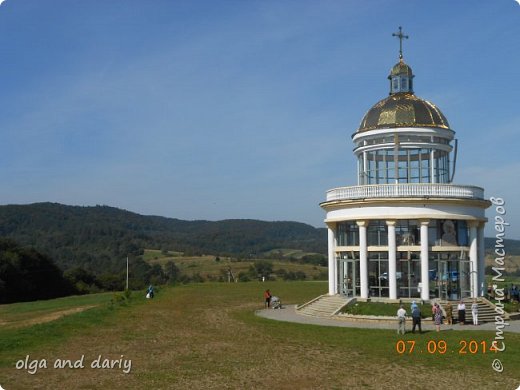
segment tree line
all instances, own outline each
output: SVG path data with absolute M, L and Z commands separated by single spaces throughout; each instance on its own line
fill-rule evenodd
M 4 245 L 0 251 L 0 303 L 49 298 L 71 294 L 123 290 L 126 286 L 126 258 L 129 258 L 129 285 L 134 289 L 144 288 L 149 284 L 159 284 L 196 281 L 203 281 L 197 275 L 189 276 L 182 274 L 172 261 L 163 266 L 151 265 L 143 260 L 144 248 L 181 251 L 186 255 L 210 254 L 244 259 L 248 259 L 273 249 L 283 247 L 326 253 L 326 231 L 308 225 L 292 222 L 266 222 L 253 220 L 189 221 L 153 216 L 144 216 L 108 206 L 83 207 L 69 206 L 53 203 L 37 203 L 30 205 L 14 205 L 0 206 L 0 237 Z M 320 261 L 313 257 L 309 262 Z
M 123 291 L 126 287 L 126 272 L 115 273 L 105 272 L 97 274 L 88 271 L 80 267 L 73 267 L 64 272 L 55 264 L 51 258 L 39 252 L 33 248 L 24 247 L 9 239 L 0 239 L 0 303 L 5 303 L 49 299 L 70 295 L 104 291 Z M 132 289 L 142 289 L 149 284 L 171 284 L 181 281 L 188 282 L 175 264 L 170 261 L 163 268 L 159 265 L 151 265 L 136 257 L 129 267 L 129 284 Z
M 52 258 L 62 270 L 78 267 L 98 275 L 103 272 L 116 273 L 121 272 L 126 264 L 122 261 L 128 256 L 135 259 L 143 254 L 143 248 L 162 249 L 179 251 L 188 256 L 193 255 L 211 254 L 229 257 L 247 258 L 258 257 L 263 253 L 278 248 L 293 248 L 315 253 L 326 254 L 327 246 L 326 230 L 295 222 L 268 222 L 253 220 L 189 221 L 153 216 L 144 216 L 108 206 L 82 207 L 48 203 L 39 203 L 28 205 L 16 205 L 0 206 L 0 237 L 13 239 L 21 245 L 32 247 Z

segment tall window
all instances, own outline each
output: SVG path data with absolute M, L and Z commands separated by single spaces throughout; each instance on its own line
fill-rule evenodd
M 358 226 L 355 222 L 351 221 L 343 222 L 337 224 L 337 230 L 336 234 L 337 238 L 337 246 L 359 246 L 359 230 Z
M 396 225 L 396 241 L 397 245 L 409 246 L 420 245 L 420 232 L 419 225 L 417 220 L 399 220 Z
M 359 184 L 421 183 L 448 183 L 450 174 L 450 161 L 449 152 L 437 148 L 432 142 L 441 147 L 449 144 L 449 140 L 437 137 L 403 134 L 398 137 L 382 137 L 365 140 L 362 145 L 358 142 L 357 147 L 372 145 L 377 145 L 379 149 L 369 150 L 359 154 Z M 398 140 L 397 156 L 396 157 L 395 141 Z M 430 147 L 420 147 L 421 144 Z
M 393 78 L 393 91 L 396 92 L 398 91 L 399 87 L 399 79 L 397 78 Z
M 431 220 L 428 226 L 428 239 L 430 245 L 441 246 L 465 246 L 469 245 L 469 235 L 467 222 L 462 220 Z
M 370 296 L 383 297 L 388 297 L 388 282 L 389 278 L 388 267 L 388 252 L 369 252 L 368 257 L 368 268 L 369 290 Z
M 423 148 L 400 148 L 396 157 L 394 148 L 382 148 L 377 150 L 368 151 L 364 153 L 364 161 L 362 153 L 359 157 L 359 183 L 364 184 L 382 184 L 407 183 L 432 183 L 432 162 L 434 168 L 433 172 L 436 183 L 447 183 L 449 180 L 449 153 L 436 150 L 432 159 L 432 150 Z
M 367 246 L 384 246 L 388 245 L 388 235 L 386 221 L 376 220 L 370 222 L 367 229 Z
M 418 283 L 420 282 L 421 269 L 420 258 L 420 252 L 397 252 L 397 262 L 396 266 L 397 274 L 397 281 L 398 297 L 419 297 Z

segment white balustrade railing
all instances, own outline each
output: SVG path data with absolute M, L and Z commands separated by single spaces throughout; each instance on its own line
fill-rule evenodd
M 332 189 L 327 192 L 327 201 L 372 198 L 388 198 L 411 197 L 419 197 L 426 198 L 430 197 L 476 199 L 484 200 L 484 191 L 481 187 L 463 185 L 441 184 L 417 183 L 404 183 L 400 184 L 390 184 L 366 185 L 343 187 Z

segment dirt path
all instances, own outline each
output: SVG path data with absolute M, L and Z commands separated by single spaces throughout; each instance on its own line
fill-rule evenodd
M 13 328 L 21 328 L 44 323 L 51 322 L 68 315 L 79 313 L 97 306 L 98 305 L 89 305 L 63 310 L 57 311 L 49 313 L 33 318 L 25 320 L 19 321 L 9 322 L 0 320 L 0 326 L 4 327 L 2 326 Z

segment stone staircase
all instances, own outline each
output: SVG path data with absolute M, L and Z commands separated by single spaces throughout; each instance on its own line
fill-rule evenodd
M 350 298 L 340 295 L 332 295 L 324 294 L 308 302 L 297 307 L 296 310 L 298 314 L 317 317 L 329 317 L 336 314 L 346 305 L 354 298 Z
M 490 302 L 486 299 L 479 298 L 477 299 L 478 307 L 478 319 L 479 323 L 490 322 L 494 322 L 497 314 L 495 310 L 495 306 Z M 471 306 L 473 302 L 473 299 L 463 299 L 466 307 L 466 323 L 472 323 Z M 458 312 L 457 307 L 459 302 L 454 302 L 450 301 L 449 303 L 452 307 L 453 317 L 456 320 L 458 317 Z M 510 320 L 509 315 L 505 313 L 505 320 Z M 445 302 L 441 304 L 444 307 L 447 303 Z

